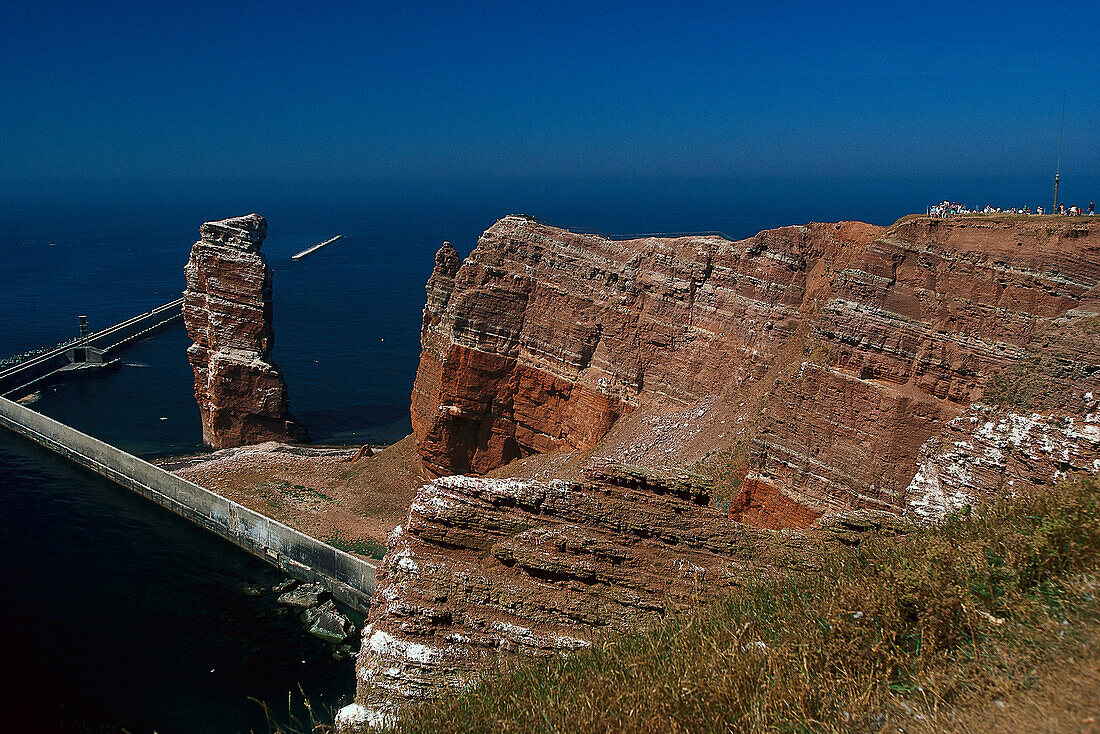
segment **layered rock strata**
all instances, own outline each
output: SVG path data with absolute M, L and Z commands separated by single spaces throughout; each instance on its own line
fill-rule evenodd
M 711 236 L 618 241 L 556 229 L 523 217 L 505 217 L 487 231 L 464 263 L 449 245 L 440 250 L 429 284 L 412 412 L 419 455 L 435 475 L 491 472 L 518 478 L 445 477 L 420 488 L 404 526 L 391 538 L 358 664 L 358 704 L 375 716 L 392 715 L 407 703 L 464 683 L 502 657 L 549 654 L 587 645 L 601 629 L 629 630 L 677 606 L 696 602 L 767 569 L 792 564 L 810 567 L 821 542 L 857 543 L 862 530 L 901 521 L 923 522 L 976 501 L 1100 470 L 1100 238 L 1095 220 L 910 218 L 886 229 L 858 223 L 818 224 L 767 231 L 737 243 Z
M 216 449 L 273 441 L 307 441 L 306 429 L 289 413 L 286 386 L 280 370 L 269 357 L 273 343 L 271 286 L 271 272 L 260 250 L 267 231 L 266 219 L 256 214 L 202 224 L 199 241 L 194 244 L 185 270 L 186 284 L 183 309 L 186 328 L 194 343 L 188 350 L 188 359 L 194 370 L 196 399 L 201 413 L 204 443 Z
M 747 519 L 762 526 L 804 525 L 823 513 L 855 508 L 898 510 L 924 444 L 994 387 L 1025 365 L 1035 365 L 1044 381 L 1031 392 L 1065 394 L 1065 404 L 1045 407 L 1080 414 L 1083 393 L 1100 387 L 1096 327 L 1100 301 L 1100 232 L 1093 220 L 909 219 L 887 229 L 859 223 L 817 224 L 766 231 L 736 243 L 714 236 L 618 241 L 559 229 L 511 215 L 488 229 L 464 264 L 449 245 L 441 251 L 429 283 L 422 335 L 423 350 L 412 399 L 413 428 L 424 465 L 438 475 L 488 472 L 516 458 L 549 451 L 595 450 L 591 455 L 651 466 L 680 466 L 700 461 L 712 469 L 737 450 L 754 458 L 739 470 L 738 482 L 753 468 L 753 483 L 740 499 Z M 999 401 L 1018 407 L 1020 395 L 1001 394 Z
M 1086 402 L 1091 411 L 1083 415 L 1040 413 L 1021 414 L 1010 411 L 995 411 L 984 405 L 973 406 L 922 447 L 916 473 L 906 489 L 904 515 L 920 520 L 937 518 L 980 501 L 1015 492 L 1031 485 L 1048 483 L 1079 474 L 1100 473 L 1100 408 L 1090 397 Z
M 374 721 L 392 720 L 406 704 L 438 695 L 441 689 L 465 686 L 502 657 L 541 656 L 587 647 L 602 630 L 630 632 L 672 610 L 685 608 L 778 565 L 811 568 L 822 543 L 851 541 L 869 527 L 868 519 L 836 521 L 811 535 L 782 535 L 734 524 L 713 502 L 712 482 L 694 474 L 603 463 L 589 468 L 581 481 L 540 481 L 449 476 L 421 487 L 412 505 L 407 523 L 394 531 L 382 566 L 358 664 L 359 704 Z

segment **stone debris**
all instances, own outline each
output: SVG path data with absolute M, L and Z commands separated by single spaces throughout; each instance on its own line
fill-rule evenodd
M 313 582 L 303 584 L 278 596 L 278 601 L 280 605 L 305 609 L 316 606 L 328 597 L 328 593 L 320 583 Z
M 289 608 L 302 610 L 300 620 L 309 633 L 333 645 L 333 656 L 338 660 L 347 658 L 351 653 L 351 646 L 345 643 L 356 635 L 357 626 L 339 609 L 327 590 L 320 583 L 312 582 L 302 584 L 280 594 L 277 600 L 278 604 Z M 276 591 L 288 584 L 289 580 L 275 586 Z
M 297 579 L 287 578 L 272 587 L 272 591 L 277 594 L 282 594 L 291 591 L 298 583 Z
M 302 621 L 307 627 L 309 633 L 329 642 L 341 644 L 356 632 L 356 627 L 349 619 L 338 610 L 334 602 L 330 599 L 319 606 L 308 608 L 302 614 Z

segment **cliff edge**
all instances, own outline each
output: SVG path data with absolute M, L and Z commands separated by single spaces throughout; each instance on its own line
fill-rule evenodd
M 856 508 L 892 511 L 913 479 L 926 443 L 957 418 L 987 415 L 973 405 L 1014 407 L 1020 412 L 1087 414 L 1097 376 L 1100 238 L 1093 220 L 909 218 L 888 229 L 855 222 L 785 227 L 734 243 L 717 236 L 615 240 L 555 228 L 514 215 L 493 224 L 462 265 L 450 244 L 439 250 L 424 312 L 421 359 L 412 397 L 413 428 L 422 462 L 436 475 L 491 472 L 516 460 L 554 451 L 656 467 L 695 466 L 730 480 L 744 486 L 737 511 L 757 525 L 806 524 L 824 513 Z M 578 477 L 584 461 L 556 462 L 544 475 Z M 516 466 L 503 471 L 520 475 L 529 470 Z
M 438 253 L 424 311 L 421 360 L 412 396 L 413 428 L 421 461 L 438 479 L 419 489 L 406 522 L 391 537 L 358 662 L 358 704 L 376 716 L 393 716 L 407 703 L 468 682 L 503 657 L 548 654 L 588 645 L 602 629 L 628 630 L 673 606 L 701 601 L 743 577 L 777 568 L 810 567 L 821 542 L 858 543 L 865 530 L 904 529 L 989 497 L 1100 470 L 1100 233 L 1094 219 L 908 218 L 886 229 L 856 222 L 785 227 L 736 242 L 713 236 L 615 240 L 560 229 L 511 215 L 489 228 L 464 263 L 449 244 Z

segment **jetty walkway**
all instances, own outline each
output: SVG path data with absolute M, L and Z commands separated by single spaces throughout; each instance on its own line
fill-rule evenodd
M 321 583 L 336 599 L 365 614 L 375 585 L 375 564 L 324 543 L 121 450 L 10 400 L 0 396 L 0 425 L 146 498 L 224 539 L 296 578 Z
M 104 368 L 117 362 L 117 353 L 130 344 L 145 338 L 181 319 L 183 299 L 180 298 L 98 332 L 81 338 L 40 354 L 0 371 L 0 396 L 14 398 L 27 394 L 69 373 Z

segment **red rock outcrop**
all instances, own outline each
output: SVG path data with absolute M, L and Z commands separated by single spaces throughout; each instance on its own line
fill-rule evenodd
M 194 343 L 187 351 L 195 376 L 195 394 L 201 413 L 204 443 L 216 449 L 273 441 L 307 441 L 306 430 L 289 413 L 285 382 L 277 366 L 269 359 L 273 341 L 272 323 L 271 272 L 259 250 L 266 235 L 267 221 L 257 214 L 202 224 L 199 241 L 194 244 L 185 270 L 186 284 L 183 309 L 186 328 Z
M 413 394 L 413 425 L 422 461 L 433 473 L 488 472 L 527 479 L 446 477 L 420 488 L 404 527 L 392 538 L 359 659 L 359 705 L 390 715 L 403 703 L 464 682 L 499 655 L 541 654 L 586 644 L 600 629 L 627 629 L 665 611 L 664 598 L 688 604 L 792 555 L 810 565 L 813 544 L 898 517 L 920 522 L 995 494 L 1100 469 L 1100 234 L 1095 219 L 911 218 L 886 229 L 858 223 L 818 224 L 767 231 L 737 243 L 711 236 L 621 241 L 564 231 L 513 215 L 493 225 L 464 264 L 450 245 L 441 250 L 429 284 L 422 333 L 423 353 Z
M 440 251 L 429 285 L 422 334 L 422 354 L 412 399 L 413 426 L 425 465 L 438 474 L 488 471 L 515 458 L 558 449 L 592 448 L 623 414 L 659 403 L 684 406 L 703 399 L 718 386 L 754 380 L 799 326 L 812 261 L 827 252 L 870 240 L 879 229 L 858 223 L 785 228 L 735 244 L 716 236 L 619 241 L 547 227 L 525 217 L 509 216 L 489 228 L 462 267 L 449 244 Z
M 814 536 L 781 535 L 732 523 L 713 502 L 713 482 L 694 474 L 603 463 L 589 467 L 578 482 L 445 476 L 421 488 L 413 502 L 407 523 L 394 531 L 379 577 L 358 666 L 360 712 L 378 724 L 398 715 L 402 706 L 471 682 L 499 656 L 543 656 L 588 646 L 602 630 L 630 632 L 672 610 L 687 608 L 778 564 L 812 569 L 820 543 L 849 541 L 859 526 L 841 523 L 818 530 Z
M 855 508 L 893 510 L 914 475 L 921 446 L 983 396 L 990 380 L 1035 357 L 1037 343 L 1088 332 L 1100 308 L 1100 233 L 1092 220 L 908 219 L 887 230 L 860 223 L 819 224 L 770 230 L 736 243 L 714 236 L 618 241 L 556 229 L 513 215 L 491 226 L 461 268 L 453 248 L 442 249 L 429 283 L 422 335 L 423 350 L 412 401 L 413 426 L 422 460 L 434 474 L 485 473 L 519 457 L 557 450 L 595 449 L 593 456 L 652 466 L 718 465 L 738 443 L 758 457 L 752 496 L 798 524 L 826 512 Z M 1099 386 L 1096 351 L 1065 349 L 1060 358 L 1080 368 L 1072 380 L 1050 372 L 1051 385 L 1080 394 Z M 788 499 L 808 512 L 781 510 Z

